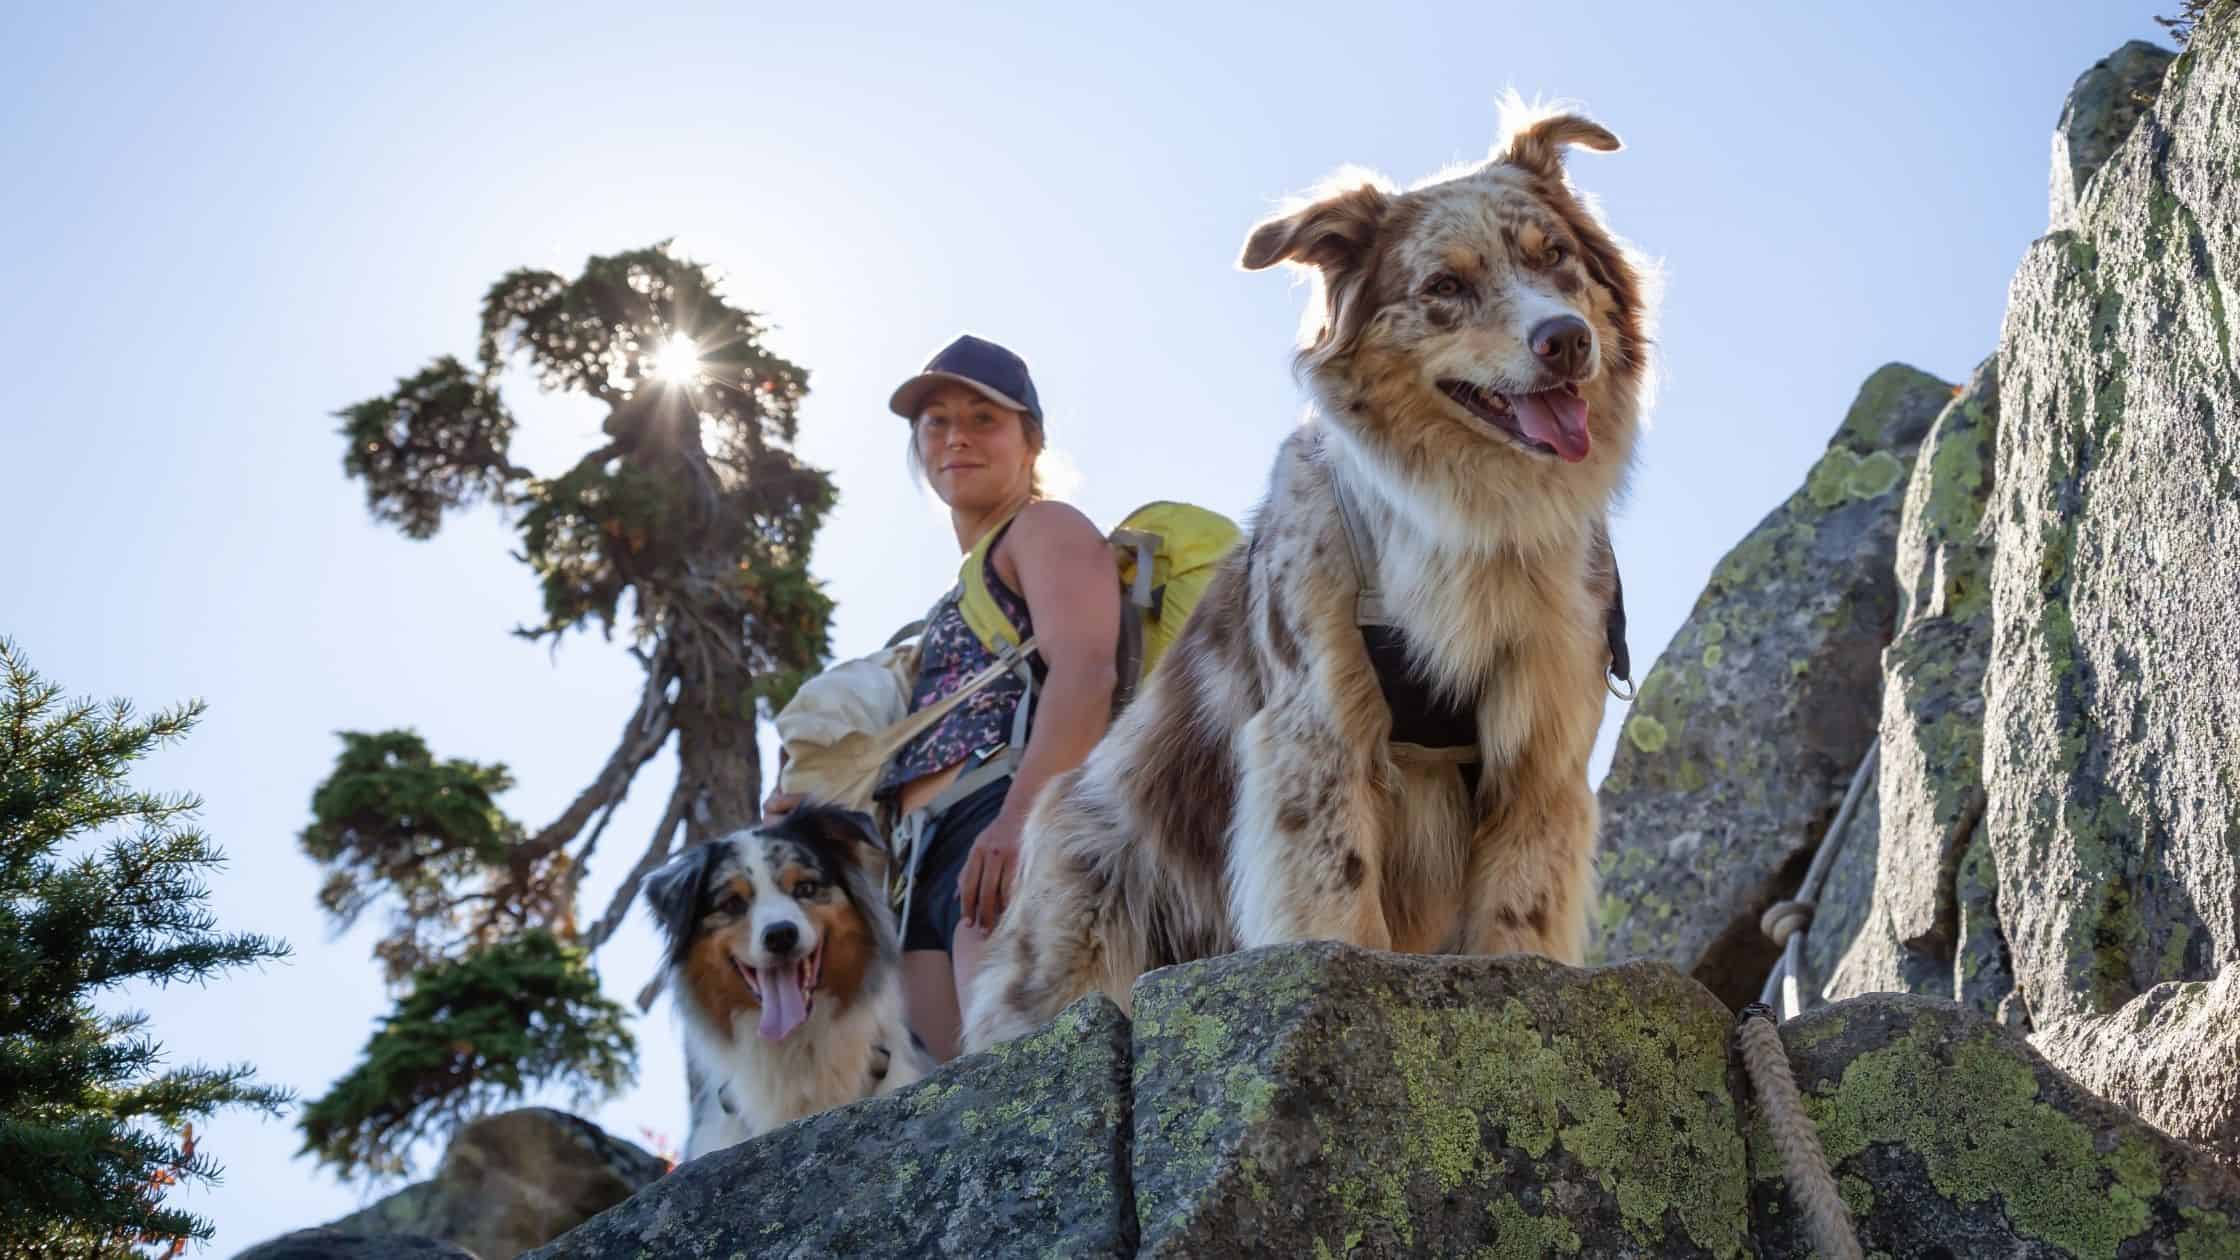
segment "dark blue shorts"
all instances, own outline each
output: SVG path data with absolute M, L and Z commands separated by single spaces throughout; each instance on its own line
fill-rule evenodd
M 959 882 L 977 837 L 1001 814 L 1012 780 L 1006 777 L 988 784 L 956 803 L 932 823 L 925 838 L 907 923 L 903 924 L 902 948 L 906 951 L 929 950 L 952 952 L 956 930 L 962 918 Z

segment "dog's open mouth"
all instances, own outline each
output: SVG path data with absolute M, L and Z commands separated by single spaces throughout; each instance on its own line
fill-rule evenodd
M 821 977 L 822 945 L 800 960 L 753 969 L 734 958 L 734 966 L 762 1008 L 758 1031 L 765 1040 L 778 1041 L 789 1035 L 807 1020 L 815 1001 L 814 990 Z
M 1438 386 L 1462 408 L 1527 449 L 1575 463 L 1585 459 L 1591 450 L 1587 404 L 1575 385 L 1568 383 L 1551 389 L 1515 395 L 1499 393 L 1462 380 L 1442 380 Z

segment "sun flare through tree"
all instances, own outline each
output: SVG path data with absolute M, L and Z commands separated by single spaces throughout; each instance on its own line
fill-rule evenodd
M 367 1044 L 360 1064 L 304 1113 L 305 1150 L 347 1175 L 404 1173 L 414 1145 L 537 1084 L 570 1083 L 595 1096 L 628 1083 L 634 1052 L 621 1010 L 599 993 L 588 957 L 618 927 L 643 876 L 674 852 L 755 821 L 762 795 L 756 724 L 825 661 L 831 603 L 807 570 L 812 543 L 835 494 L 829 477 L 793 453 L 807 372 L 763 348 L 758 317 L 730 304 L 710 270 L 660 247 L 589 259 L 579 277 L 522 269 L 501 278 L 484 299 L 476 363 L 441 356 L 387 394 L 341 410 L 345 472 L 363 483 L 371 514 L 415 540 L 434 536 L 447 513 L 488 501 L 507 515 L 543 591 L 541 613 L 516 633 L 544 641 L 595 625 L 611 641 L 619 628 L 645 679 L 605 765 L 557 816 L 533 831 L 496 804 L 513 780 L 505 765 L 439 757 L 413 731 L 347 732 L 333 773 L 316 790 L 302 846 L 329 872 L 319 900 L 339 927 L 382 905 L 390 924 L 374 951 L 400 1002 Z M 516 422 L 499 394 L 498 377 L 513 362 L 526 365 L 543 391 L 583 396 L 607 408 L 602 444 L 550 476 L 514 464 L 510 454 Z M 580 883 L 634 777 L 667 748 L 675 751 L 677 780 L 653 830 L 631 854 L 619 887 L 595 919 L 578 916 Z M 479 1038 L 454 1035 L 490 1014 L 475 1004 L 497 993 L 520 1018 Z

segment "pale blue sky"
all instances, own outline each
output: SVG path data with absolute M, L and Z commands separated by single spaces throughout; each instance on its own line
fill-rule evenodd
M 1058 445 L 1083 472 L 1076 502 L 1102 523 L 1155 496 L 1244 512 L 1301 403 L 1287 363 L 1304 289 L 1232 267 L 1246 229 L 1281 197 L 1352 161 L 1409 181 L 1491 145 L 1501 90 L 1579 99 L 1629 145 L 1573 164 L 1618 231 L 1666 264 L 1662 394 L 1616 534 L 1644 674 L 1721 554 L 1797 484 L 1868 372 L 1897 358 L 1957 381 L 1995 345 L 2009 273 L 2044 221 L 2048 133 L 2072 78 L 2127 37 L 2159 38 L 2155 0 L 1876 5 L 1507 4 L 1443 6 L 1011 6 L 382 6 L 354 14 L 302 6 L 14 6 L 0 21 L 0 169 L 10 170 L 0 334 L 19 362 L 0 382 L 0 624 L 45 672 L 77 691 L 212 704 L 200 734 L 148 766 L 147 785 L 204 793 L 207 825 L 233 861 L 215 887 L 223 923 L 291 939 L 293 963 L 146 1000 L 177 1059 L 248 1060 L 310 1097 L 347 1067 L 385 1002 L 361 933 L 330 941 L 294 838 L 341 730 L 416 725 L 441 753 L 510 762 L 521 782 L 505 804 L 533 826 L 547 820 L 604 759 L 636 690 L 634 665 L 594 635 L 549 652 L 505 634 L 536 611 L 534 586 L 493 513 L 468 514 L 417 545 L 368 521 L 329 414 L 445 352 L 469 354 L 480 293 L 509 267 L 556 267 L 670 236 L 729 273 L 734 299 L 769 315 L 773 346 L 812 370 L 802 451 L 835 472 L 843 497 L 817 547 L 843 655 L 871 649 L 949 581 L 955 545 L 906 475 L 888 388 L 961 327 L 1011 343 L 1033 365 Z M 350 1209 L 360 1196 L 298 1161 L 290 1125 L 226 1115 L 206 1131 L 227 1183 L 184 1200 L 217 1220 L 216 1256 Z M 665 1006 L 640 1023 L 644 1084 L 596 1116 L 620 1135 L 679 1130 L 678 1046 Z M 521 459 L 547 470 L 586 447 L 599 416 L 581 405 L 540 402 L 515 381 Z M 665 774 L 648 774 L 611 830 L 589 888 L 596 908 L 666 793 Z M 628 996 L 650 973 L 652 937 L 636 920 L 601 959 L 609 991 Z

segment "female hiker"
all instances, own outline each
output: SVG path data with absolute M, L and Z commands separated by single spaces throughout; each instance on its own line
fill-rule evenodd
M 1111 546 L 1082 512 L 1041 495 L 1034 466 L 1045 445 L 1044 414 L 1024 361 L 1001 346 L 967 334 L 952 342 L 893 393 L 889 408 L 911 423 L 909 461 L 947 507 L 956 542 L 969 561 L 960 581 L 936 604 L 923 628 L 911 712 L 939 703 L 997 662 L 1006 642 L 989 627 L 1007 622 L 1014 642 L 1035 642 L 1023 668 L 1033 679 L 1006 673 L 965 700 L 892 756 L 880 780 L 879 800 L 899 822 L 896 846 L 915 873 L 902 933 L 904 994 L 908 1023 L 939 1060 L 955 1056 L 965 995 L 987 937 L 1009 903 L 1020 860 L 1021 829 L 1039 791 L 1054 777 L 1079 765 L 1106 729 L 1114 697 L 1121 600 Z M 767 803 L 765 813 L 783 813 L 799 802 L 781 794 Z

